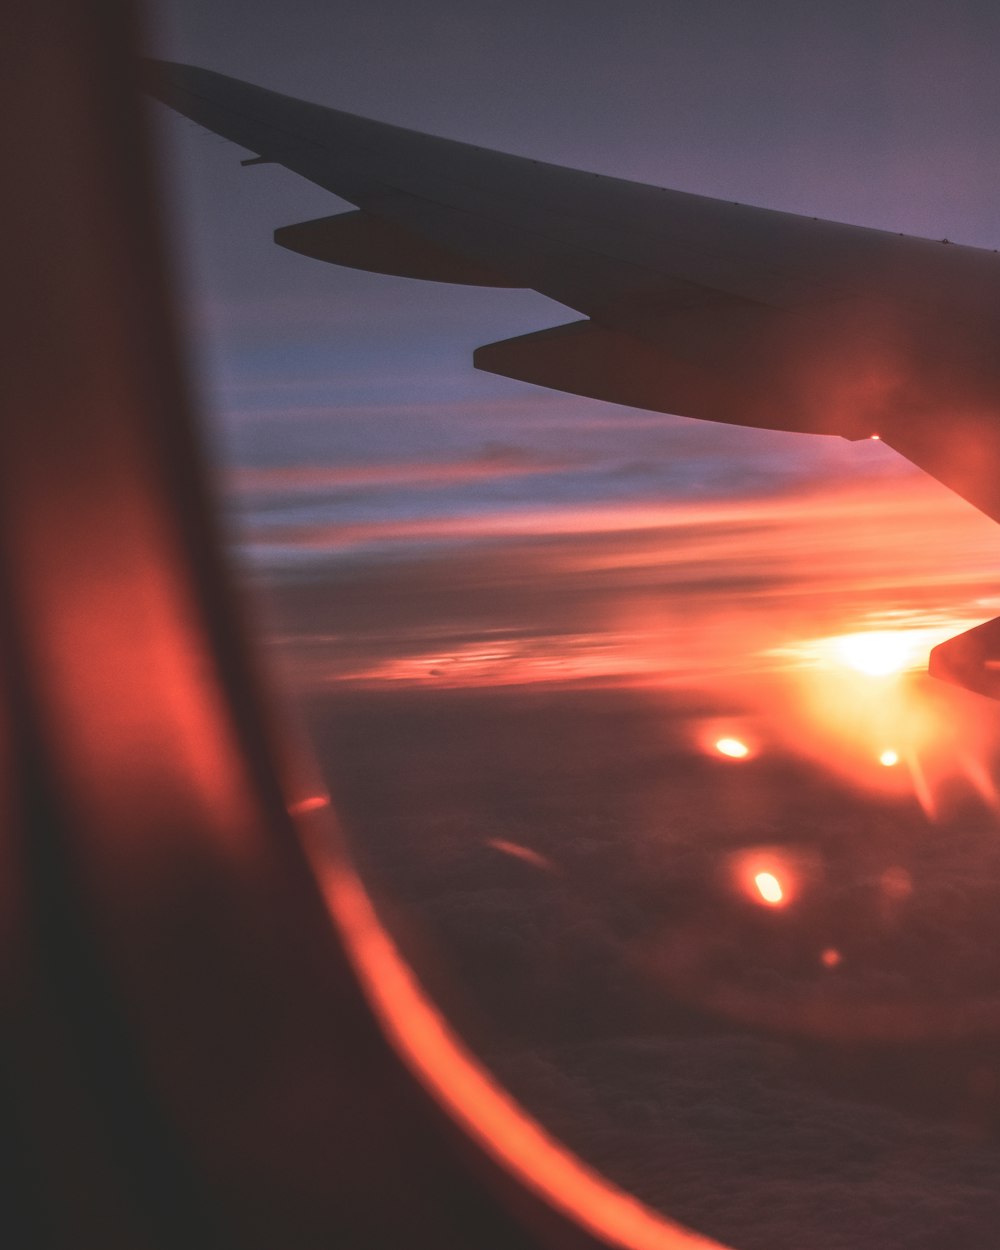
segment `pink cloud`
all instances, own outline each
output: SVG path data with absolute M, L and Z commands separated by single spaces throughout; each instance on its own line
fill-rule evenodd
M 239 494 L 256 494 L 322 490 L 361 486 L 394 486 L 425 487 L 484 479 L 519 477 L 562 470 L 571 467 L 571 462 L 534 456 L 517 448 L 496 446 L 473 458 L 424 462 L 416 461 L 330 465 L 297 465 L 289 467 L 243 467 L 232 470 L 226 475 L 224 486 L 228 492 Z
M 760 666 L 775 668 L 801 663 L 810 640 L 864 628 L 957 631 L 998 611 L 995 525 L 930 480 L 915 475 L 880 484 L 836 482 L 766 498 L 692 503 L 609 505 L 279 530 L 274 537 L 314 556 L 311 578 L 287 585 L 288 651 L 307 684 L 332 680 L 474 686 L 558 681 L 686 681 Z M 327 565 L 327 576 L 315 576 L 327 558 L 364 544 L 386 544 L 391 560 Z M 328 640 L 296 649 L 295 638 L 320 629 Z

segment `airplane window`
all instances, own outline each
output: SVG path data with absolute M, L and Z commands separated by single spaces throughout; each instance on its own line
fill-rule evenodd
M 245 152 L 158 108 L 156 120 L 172 162 L 176 251 L 184 274 L 237 569 L 252 598 L 264 645 L 311 734 L 317 761 L 384 922 L 471 1049 L 539 1122 L 617 1184 L 693 1230 L 737 1248 L 993 1247 L 1000 1210 L 1000 1065 L 998 704 L 926 673 L 930 650 L 998 613 L 995 521 L 895 452 L 888 432 L 869 427 L 848 438 L 726 425 L 576 396 L 471 367 L 473 349 L 572 321 L 565 307 L 532 291 L 431 283 L 323 264 L 270 244 L 274 229 L 351 209 L 279 164 L 240 168 Z M 496 119 L 465 65 L 439 104 L 412 105 L 429 56 L 407 57 L 408 22 L 388 3 L 391 27 L 348 13 L 353 51 L 224 47 L 213 19 L 160 15 L 162 55 L 361 114 L 653 183 L 667 178 L 649 149 L 616 156 L 575 136 L 608 133 L 591 106 L 568 138 L 550 96 L 537 95 L 538 137 L 518 132 L 519 107 Z M 715 164 L 678 146 L 671 184 L 803 211 L 837 180 L 777 184 L 726 147 Z M 903 205 L 896 183 L 851 197 L 841 182 L 827 216 L 927 235 L 932 229 Z M 845 21 L 833 27 L 839 56 L 859 47 L 898 69 L 901 100 L 920 57 L 902 38 Z M 445 43 L 481 67 L 490 40 L 510 52 L 514 26 L 483 16 L 449 32 Z M 935 199 L 933 233 L 985 244 L 988 227 Z M 611 58 L 636 57 L 637 83 L 653 82 L 638 23 Z M 774 162 L 790 169 L 806 130 L 774 139 Z M 989 450 L 961 427 L 962 474 Z M 766 22 L 776 65 L 787 65 L 792 46 Z M 846 400 L 861 405 L 867 374 L 843 382 Z M 710 48 L 710 31 L 687 30 L 688 48 Z M 625 102 L 621 127 L 651 133 Z M 776 105 L 759 98 L 758 142 Z M 398 94 L 386 88 L 385 65 L 401 67 Z M 738 115 L 733 85 L 715 117 Z

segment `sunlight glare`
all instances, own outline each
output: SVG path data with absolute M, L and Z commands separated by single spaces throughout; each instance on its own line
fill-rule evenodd
M 835 640 L 836 656 L 840 662 L 868 676 L 884 676 L 898 672 L 910 666 L 914 657 L 913 641 L 905 630 L 866 632 L 844 635 Z
M 745 759 L 749 754 L 749 749 L 746 744 L 736 738 L 724 737 L 717 740 L 714 745 L 717 751 L 728 758 L 737 759 Z
M 896 765 L 900 759 L 896 750 L 888 749 L 882 752 L 879 757 L 879 762 L 886 767 L 891 767 Z

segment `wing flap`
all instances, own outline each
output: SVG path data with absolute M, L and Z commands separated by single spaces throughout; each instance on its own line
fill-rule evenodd
M 676 415 L 766 429 L 842 435 L 851 438 L 867 437 L 870 431 L 863 408 L 847 404 L 831 406 L 826 395 L 812 389 L 807 375 L 764 351 L 769 327 L 757 331 L 760 352 L 745 351 L 735 360 L 728 357 L 726 336 L 678 334 L 679 347 L 652 346 L 631 334 L 584 320 L 479 347 L 473 355 L 474 366 L 484 371 L 594 399 Z M 754 317 L 750 314 L 746 323 L 747 336 L 753 337 Z
M 274 231 L 274 241 L 282 247 L 308 257 L 343 266 L 390 275 L 449 283 L 495 287 L 507 287 L 515 285 L 498 272 L 470 261 L 461 255 L 435 245 L 399 225 L 358 210 L 286 226 Z

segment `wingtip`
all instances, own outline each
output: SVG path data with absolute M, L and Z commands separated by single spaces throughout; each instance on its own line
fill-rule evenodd
M 188 64 L 144 56 L 139 62 L 139 72 L 142 89 L 148 94 L 172 106 L 180 93 L 188 93 L 206 84 L 206 80 L 214 80 L 223 77 L 210 70 Z
M 151 57 L 144 57 L 139 59 L 139 78 L 142 89 L 148 94 L 168 102 L 167 96 L 180 85 L 181 72 L 193 68 L 181 64 Z

